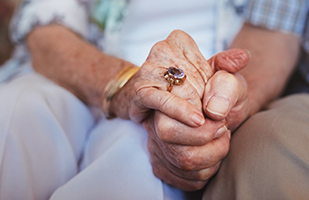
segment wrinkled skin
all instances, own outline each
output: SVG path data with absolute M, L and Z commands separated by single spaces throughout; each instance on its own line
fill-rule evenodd
M 203 58 L 191 37 L 182 31 L 175 31 L 165 40 L 156 44 L 153 48 L 148 58 L 137 74 L 119 91 L 111 103 L 110 112 L 121 118 L 130 119 L 136 122 L 143 123 L 149 134 L 148 148 L 151 154 L 154 173 L 163 180 L 185 190 L 195 190 L 201 188 L 216 171 L 229 146 L 229 133 L 226 126 L 232 131 L 236 128 L 249 116 L 259 111 L 263 105 L 278 96 L 283 89 L 299 58 L 299 46 L 300 42 L 298 37 L 274 31 L 268 31 L 245 24 L 231 46 L 247 48 L 251 48 L 253 55 L 250 65 L 241 71 L 246 79 L 236 73 L 245 66 L 249 60 L 249 55 L 245 50 L 235 49 L 219 53 L 207 61 Z M 125 66 L 134 65 L 126 61 L 103 53 L 79 37 L 68 29 L 58 25 L 50 25 L 35 29 L 27 38 L 27 44 L 32 56 L 32 63 L 36 71 L 44 75 L 69 90 L 87 104 L 98 107 L 102 106 L 103 92 L 106 85 Z M 184 70 L 188 77 L 184 84 L 173 87 L 171 93 L 166 91 L 168 82 L 162 76 L 169 66 L 176 66 Z
M 203 57 L 193 39 L 185 33 L 177 30 L 171 33 L 168 38 L 154 45 L 146 61 L 138 72 L 129 82 L 124 90 L 133 91 L 128 95 L 131 102 L 127 108 L 131 121 L 142 122 L 149 134 L 148 145 L 154 173 L 160 179 L 181 189 L 191 191 L 200 189 L 206 184 L 208 179 L 216 173 L 222 160 L 228 152 L 231 133 L 227 128 L 234 129 L 248 116 L 248 108 L 247 85 L 243 77 L 235 72 L 245 67 L 249 60 L 249 52 L 239 49 L 234 49 L 217 54 L 208 61 Z M 171 92 L 166 92 L 168 83 L 163 76 L 169 66 L 181 68 L 187 74 L 187 79 L 183 84 L 173 87 Z M 219 107 L 223 101 L 229 102 L 227 106 Z
M 197 118 L 204 118 L 204 114 L 216 120 L 224 120 L 233 110 L 240 109 L 235 107 L 245 103 L 247 92 L 246 81 L 236 72 L 245 67 L 249 60 L 248 52 L 240 49 L 234 49 L 222 52 L 217 54 L 207 61 L 202 55 L 193 39 L 187 34 L 180 30 L 176 30 L 171 33 L 168 38 L 154 45 L 147 59 L 135 76 L 133 76 L 116 97 L 117 98 L 112 105 L 112 110 L 118 117 L 127 118 L 122 116 L 128 115 L 131 120 L 135 122 L 141 122 L 148 117 L 152 110 L 158 110 L 170 117 L 190 126 L 196 127 L 204 123 L 204 120 L 193 120 Z M 166 91 L 168 84 L 163 75 L 171 65 L 180 68 L 186 73 L 187 77 L 186 81 L 182 84 L 178 86 L 174 86 L 171 92 Z M 230 104 L 223 113 L 212 112 L 213 104 L 209 105 L 210 100 L 213 96 L 226 98 Z M 240 122 L 230 119 L 229 126 L 237 127 Z M 216 71 L 217 73 L 213 76 Z

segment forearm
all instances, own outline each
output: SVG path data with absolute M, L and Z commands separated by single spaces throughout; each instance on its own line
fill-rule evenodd
M 110 56 L 104 54 L 69 30 L 59 25 L 52 25 L 39 28 L 30 33 L 27 39 L 27 43 L 32 56 L 33 67 L 38 72 L 51 79 L 72 92 L 87 104 L 101 107 L 105 87 L 108 82 L 120 72 L 123 68 L 132 64 L 126 61 Z
M 251 111 L 250 112 L 251 115 L 257 112 L 267 103 L 280 95 L 286 84 L 292 72 L 296 65 L 299 56 L 300 46 L 300 40 L 295 36 L 278 32 L 274 32 L 251 26 L 246 24 L 242 29 L 235 39 L 231 47 L 232 48 L 239 48 L 248 49 L 251 53 L 251 59 L 247 67 L 240 71 L 246 80 L 248 84 L 250 106 Z

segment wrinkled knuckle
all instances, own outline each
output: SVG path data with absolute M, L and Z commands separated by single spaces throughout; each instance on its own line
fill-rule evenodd
M 201 108 L 202 106 L 201 99 L 196 91 L 197 90 L 184 91 L 183 89 L 183 94 L 182 92 L 180 98 L 182 98 L 181 100 L 177 100 L 177 105 L 174 101 L 171 105 L 176 105 L 182 109 L 176 109 L 177 113 L 174 114 L 177 116 L 179 116 L 179 118 L 184 118 L 188 116 L 188 115 L 192 115 L 195 113 L 195 109 L 193 107 L 197 108 Z
M 176 43 L 178 47 L 183 47 L 181 46 L 186 47 L 182 45 L 189 43 L 192 43 L 193 39 L 185 32 L 181 30 L 175 30 L 168 36 L 167 40 L 168 42 L 172 41 L 175 45 Z
M 169 36 L 169 37 L 177 40 L 178 39 L 190 38 L 190 36 L 185 32 L 181 30 L 177 29 L 173 31 L 172 31 L 170 35 Z
M 157 128 L 157 134 L 161 141 L 165 142 L 169 142 L 173 137 L 174 133 L 173 128 L 166 123 L 163 123 L 166 125 L 159 125 Z
M 202 106 L 201 105 L 201 99 L 200 101 L 203 92 L 201 89 L 200 92 L 202 94 L 199 94 L 197 90 L 192 88 L 190 88 L 186 93 L 186 97 L 187 97 L 189 102 L 194 105 L 198 107 Z M 187 104 L 186 109 L 191 110 L 192 110 L 192 107 L 191 109 L 190 104 Z
M 179 154 L 177 159 L 178 161 L 179 167 L 184 170 L 186 171 L 190 171 L 195 169 L 196 167 L 195 161 L 196 161 L 195 155 L 192 151 L 188 150 L 189 151 L 184 151 Z
M 170 109 L 172 108 L 169 106 L 173 106 L 175 104 L 173 103 L 176 97 L 176 96 L 171 95 L 167 97 L 165 96 L 163 96 L 159 99 L 158 99 L 160 103 L 161 106 L 160 107 L 161 110 L 165 110 Z M 176 103 L 175 105 L 177 105 Z
M 199 98 L 199 95 L 196 89 L 192 86 L 190 87 L 185 88 L 187 89 L 182 90 L 182 93 L 185 93 L 182 95 L 184 95 L 190 99 L 195 99 Z
M 152 54 L 158 52 L 159 52 L 165 49 L 166 45 L 166 42 L 162 41 L 158 42 L 157 42 L 152 48 L 150 52 L 150 54 Z
M 177 29 L 175 30 L 173 30 L 170 35 L 173 36 L 182 36 L 187 35 L 184 31 Z
M 198 136 L 199 136 L 199 142 L 201 145 L 205 145 L 206 144 L 212 140 L 213 140 L 213 134 L 211 134 L 207 133 L 207 134 L 204 132 L 200 132 Z

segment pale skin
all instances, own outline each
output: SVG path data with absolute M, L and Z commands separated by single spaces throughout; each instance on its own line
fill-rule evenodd
M 207 61 L 203 58 L 194 42 L 187 34 L 178 31 L 174 32 L 165 40 L 155 45 L 141 69 L 116 96 L 112 102 L 110 111 L 122 118 L 128 118 L 136 122 L 142 122 L 149 134 L 148 148 L 151 154 L 154 174 L 164 181 L 185 190 L 194 190 L 202 188 L 210 177 L 217 171 L 221 161 L 227 153 L 229 148 L 230 131 L 226 130 L 226 120 L 229 128 L 233 130 L 241 124 L 246 118 L 259 110 L 268 102 L 279 95 L 294 66 L 297 59 L 299 42 L 296 37 L 276 32 L 270 32 L 245 25 L 232 46 L 251 50 L 252 58 L 247 67 L 239 73 L 236 73 L 247 64 L 249 57 L 246 51 L 240 50 L 236 53 L 229 52 L 214 57 Z M 103 54 L 70 31 L 60 26 L 54 25 L 36 29 L 29 35 L 27 40 L 29 48 L 33 56 L 33 65 L 36 70 L 69 90 L 86 103 L 92 105 L 100 107 L 104 89 L 108 81 L 112 78 L 123 68 L 132 64 L 125 61 Z M 180 86 L 174 86 L 171 94 L 166 91 L 167 83 L 163 77 L 163 73 L 170 64 L 181 66 L 189 78 Z M 230 102 L 223 110 L 215 102 Z M 262 42 L 257 43 L 249 36 L 255 34 L 254 38 L 262 37 Z M 279 73 L 282 77 L 279 81 L 275 79 Z M 217 97 L 216 101 L 209 101 L 213 96 Z M 267 70 L 270 66 L 275 69 Z M 203 113 L 208 116 L 206 119 Z M 279 60 L 279 64 L 275 60 Z

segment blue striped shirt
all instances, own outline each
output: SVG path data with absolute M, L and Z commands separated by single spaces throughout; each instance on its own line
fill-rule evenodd
M 271 30 L 278 30 L 286 33 L 293 34 L 299 37 L 302 41 L 302 45 L 304 52 L 304 56 L 303 56 L 299 66 L 299 71 L 301 76 L 307 84 L 306 88 L 303 89 L 302 92 L 309 92 L 309 0 L 249 0 L 246 7 L 244 15 L 245 21 L 253 25 Z

